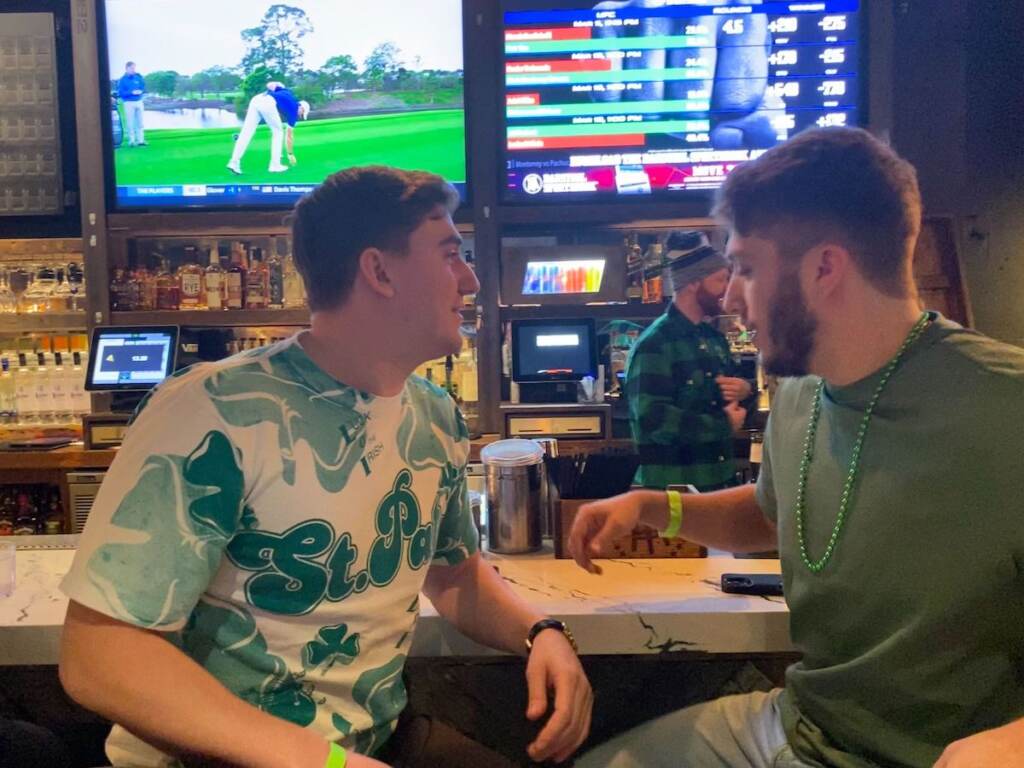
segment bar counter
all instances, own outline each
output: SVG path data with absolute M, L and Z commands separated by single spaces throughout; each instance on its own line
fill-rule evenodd
M 600 561 L 605 571 L 601 577 L 585 573 L 570 560 L 555 560 L 549 547 L 533 555 L 504 556 L 484 553 L 514 590 L 545 613 L 564 620 L 574 632 L 582 654 L 641 655 L 668 653 L 699 656 L 722 654 L 753 655 L 791 653 L 788 610 L 782 598 L 724 595 L 718 585 L 722 572 L 778 572 L 778 560 L 738 560 L 724 554 L 702 559 L 620 560 Z M 46 548 L 17 550 L 17 582 L 13 595 L 0 599 L 0 665 L 56 665 L 67 600 L 57 587 L 74 558 L 77 536 L 32 537 L 31 545 Z M 492 655 L 496 653 L 472 642 L 439 617 L 425 598 L 411 653 L 422 657 L 464 657 Z

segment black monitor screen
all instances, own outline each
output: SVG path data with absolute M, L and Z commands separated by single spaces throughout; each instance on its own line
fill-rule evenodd
M 537 382 L 564 379 L 579 380 L 586 376 L 597 377 L 597 363 L 595 326 L 592 320 L 535 320 L 513 322 L 513 379 L 517 382 Z
M 514 201 L 621 198 L 656 195 L 676 197 L 692 192 L 701 198 L 720 185 L 730 170 L 807 127 L 857 125 L 862 122 L 861 15 L 859 0 L 822 0 L 818 2 L 781 2 L 774 0 L 676 0 L 672 2 L 573 0 L 505 0 L 503 16 L 505 200 Z
M 91 391 L 114 390 L 147 390 L 157 385 L 173 372 L 178 338 L 178 329 L 175 325 L 143 328 L 117 327 L 98 327 L 93 330 L 90 364 L 86 379 L 86 389 Z
M 106 77 L 111 88 L 105 95 L 113 158 L 113 201 L 120 209 L 150 208 L 288 206 L 330 174 L 348 166 L 377 164 L 435 172 L 454 184 L 465 197 L 466 168 L 461 0 L 375 0 L 368 2 L 313 0 L 105 0 Z

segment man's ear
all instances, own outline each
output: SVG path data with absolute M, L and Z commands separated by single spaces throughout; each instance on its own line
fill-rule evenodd
M 359 274 L 371 291 L 384 298 L 394 298 L 395 290 L 388 272 L 387 263 L 387 258 L 384 252 L 377 248 L 371 247 L 363 250 L 359 257 Z
M 834 295 L 848 278 L 853 265 L 849 251 L 841 245 L 829 241 L 825 241 L 812 247 L 805 255 L 805 272 L 809 277 L 810 283 L 807 287 L 816 297 L 825 298 Z

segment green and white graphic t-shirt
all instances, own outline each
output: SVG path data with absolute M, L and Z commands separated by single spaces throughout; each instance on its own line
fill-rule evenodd
M 459 563 L 478 550 L 477 536 L 466 498 L 465 473 L 469 444 L 465 423 L 445 391 L 412 376 L 398 397 L 376 397 L 345 386 L 314 365 L 296 337 L 216 363 L 197 366 L 161 385 L 138 415 L 99 492 L 63 591 L 73 600 L 118 620 L 161 632 L 242 699 L 271 714 L 310 728 L 361 753 L 372 753 L 388 738 L 407 699 L 401 676 L 418 612 L 418 597 L 429 565 Z M 107 743 L 113 765 L 166 766 L 174 762 L 117 726 Z

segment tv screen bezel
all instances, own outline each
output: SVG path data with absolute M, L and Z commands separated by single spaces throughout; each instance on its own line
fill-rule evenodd
M 494 45 L 497 53 L 496 69 L 496 94 L 494 108 L 497 142 L 497 201 L 500 206 L 520 210 L 541 210 L 562 204 L 572 207 L 596 206 L 600 207 L 621 206 L 625 209 L 634 209 L 643 205 L 673 203 L 686 206 L 710 206 L 715 197 L 717 189 L 684 190 L 674 191 L 662 190 L 643 195 L 608 194 L 597 192 L 567 193 L 561 195 L 529 197 L 510 194 L 506 184 L 506 175 L 508 155 L 505 93 L 504 16 L 506 11 L 533 10 L 545 10 L 557 7 L 558 0 L 499 0 L 495 25 Z M 871 123 L 870 104 L 871 29 L 870 16 L 872 0 L 859 0 L 858 21 L 858 82 L 857 95 L 858 127 L 870 130 Z
M 107 212 L 114 215 L 130 214 L 192 214 L 212 212 L 289 212 L 300 196 L 289 202 L 273 202 L 262 205 L 251 202 L 228 204 L 181 204 L 124 205 L 118 198 L 116 171 L 114 160 L 113 127 L 109 118 L 111 86 L 106 0 L 96 0 L 96 23 L 98 76 L 104 172 L 104 195 Z M 472 154 L 469 149 L 471 114 L 466 96 L 469 60 L 467 42 L 470 29 L 468 0 L 460 0 L 461 10 L 463 70 L 463 117 L 465 141 L 464 145 L 466 176 L 458 210 L 453 214 L 453 219 L 461 220 L 463 211 L 471 210 L 473 205 L 472 176 Z

